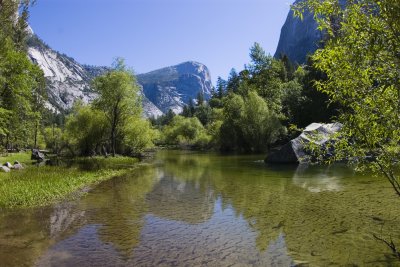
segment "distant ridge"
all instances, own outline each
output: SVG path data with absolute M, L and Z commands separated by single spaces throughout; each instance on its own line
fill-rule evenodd
M 66 55 L 53 50 L 32 32 L 28 42 L 28 52 L 30 59 L 43 70 L 46 80 L 46 87 L 49 99 L 48 107 L 54 110 L 63 111 L 70 109 L 75 101 L 78 99 L 86 103 L 91 102 L 96 96 L 91 87 L 91 81 L 96 77 L 111 69 L 107 67 L 83 65 Z M 188 104 L 190 99 L 195 99 L 200 91 L 206 98 L 210 98 L 212 85 L 209 71 L 206 66 L 198 62 L 188 61 L 175 66 L 167 67 L 144 74 L 137 75 L 139 85 L 141 86 L 142 101 L 144 116 L 149 117 L 158 117 L 170 109 L 177 113 L 181 111 L 184 105 Z

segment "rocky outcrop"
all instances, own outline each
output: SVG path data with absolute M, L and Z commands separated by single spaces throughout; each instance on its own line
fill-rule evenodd
M 91 87 L 91 81 L 96 77 L 110 70 L 108 67 L 83 65 L 80 64 L 72 58 L 58 52 L 52 49 L 36 36 L 33 33 L 28 42 L 28 53 L 32 61 L 42 69 L 45 75 L 49 102 L 46 107 L 55 111 L 62 111 L 69 110 L 77 99 L 87 103 L 91 102 L 96 96 Z M 142 99 L 143 115 L 146 117 L 158 117 L 170 109 L 177 113 L 181 111 L 184 105 L 188 104 L 190 99 L 196 99 L 198 92 L 202 92 L 206 100 L 210 97 L 212 85 L 209 71 L 205 65 L 195 62 L 187 62 L 174 66 L 168 67 L 137 76 L 141 91 L 139 93 Z
M 87 104 L 97 97 L 91 87 L 91 82 L 94 78 L 103 74 L 112 68 L 100 66 L 81 65 L 72 58 L 53 50 L 35 35 L 32 35 L 28 42 L 28 53 L 31 60 L 41 68 L 44 73 L 46 80 L 46 87 L 48 95 L 48 102 L 47 107 L 55 111 L 62 111 L 69 110 L 73 105 L 75 101 L 80 100 Z M 163 113 L 152 103 L 145 96 L 141 90 L 139 93 L 142 99 L 144 116 L 149 117 L 158 117 Z
M 45 159 L 45 155 L 37 149 L 32 149 L 31 160 L 44 161 Z
M 294 17 L 294 13 L 291 9 L 282 28 L 279 41 L 274 57 L 278 59 L 281 55 L 286 54 L 292 62 L 295 62 L 299 64 L 305 63 L 307 55 L 312 54 L 320 47 L 322 46 L 323 33 L 317 29 L 317 24 L 314 18 L 314 14 L 306 11 L 303 15 L 303 20 L 297 17 Z M 338 0 L 343 9 L 346 4 L 346 0 Z M 304 0 L 296 0 L 293 4 L 303 1 Z
M 210 74 L 208 68 L 204 65 L 197 62 L 190 61 L 178 65 L 164 68 L 147 73 L 137 75 L 138 81 L 143 87 L 143 91 L 147 98 L 158 108 L 165 113 L 171 109 L 173 112 L 178 113 L 182 111 L 184 105 L 188 104 L 191 99 L 196 99 L 199 92 L 203 94 L 205 99 L 210 98 L 212 86 Z
M 89 85 L 92 78 L 88 73 L 83 66 L 78 63 L 73 59 L 52 49 L 37 37 L 34 35 L 28 40 L 28 53 L 32 61 L 40 67 L 44 73 L 46 80 L 46 87 L 50 106 L 57 110 L 66 110 L 70 109 L 75 101 L 79 99 L 86 103 L 92 101 L 96 96 Z
M 317 24 L 313 17 L 313 13 L 306 12 L 303 16 L 303 20 L 294 16 L 293 10 L 290 10 L 286 20 L 282 27 L 279 41 L 277 49 L 275 53 L 275 57 L 279 57 L 283 54 L 286 54 L 292 62 L 296 62 L 300 64 L 305 63 L 306 57 L 308 54 L 312 54 L 318 47 L 322 38 L 322 34 L 317 28 Z M 300 1 L 302 0 L 296 0 L 294 4 Z
M 307 126 L 300 136 L 292 140 L 278 149 L 271 151 L 265 160 L 266 163 L 304 163 L 308 162 L 312 160 L 312 156 L 308 149 L 311 144 L 323 148 L 331 141 L 335 133 L 339 132 L 343 125 L 339 123 L 324 124 L 318 123 L 313 123 Z M 329 155 L 325 155 L 326 157 L 331 156 Z

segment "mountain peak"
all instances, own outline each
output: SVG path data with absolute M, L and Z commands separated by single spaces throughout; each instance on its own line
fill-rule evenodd
M 162 111 L 165 113 L 170 109 L 176 113 L 178 113 L 182 111 L 184 105 L 188 104 L 190 100 L 195 99 L 200 91 L 207 100 L 211 95 L 211 91 L 212 87 L 211 78 L 208 68 L 204 64 L 193 61 L 188 61 L 172 66 L 163 68 L 143 74 L 137 75 L 138 81 L 143 87 L 145 95 Z

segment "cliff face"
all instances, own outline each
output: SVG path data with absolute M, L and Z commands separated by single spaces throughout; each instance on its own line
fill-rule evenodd
M 290 10 L 286 20 L 282 28 L 278 45 L 277 49 L 274 56 L 277 58 L 282 54 L 286 54 L 292 62 L 296 62 L 300 64 L 304 63 L 308 54 L 312 54 L 319 46 L 322 38 L 322 34 L 317 28 L 317 24 L 313 17 L 313 13 L 306 12 L 303 16 L 303 20 L 294 16 L 293 10 Z M 298 2 L 303 0 L 296 0 L 294 4 Z
M 195 99 L 200 91 L 207 100 L 211 95 L 212 84 L 210 74 L 206 66 L 197 62 L 190 61 L 181 64 L 157 70 L 144 74 L 137 75 L 138 81 L 143 87 L 144 93 L 148 99 L 156 105 L 159 109 L 165 113 L 170 109 L 176 113 L 181 112 L 184 105 L 189 103 L 190 99 Z
M 323 38 L 323 33 L 317 29 L 317 23 L 314 18 L 314 14 L 306 11 L 303 15 L 303 20 L 294 16 L 294 12 L 290 10 L 286 20 L 282 28 L 277 49 L 274 56 L 275 58 L 279 58 L 281 54 L 286 54 L 292 62 L 296 62 L 300 64 L 305 63 L 308 54 L 312 54 L 319 48 L 323 46 L 322 40 Z M 345 9 L 347 0 L 337 0 L 342 9 Z M 293 5 L 300 2 L 305 0 L 295 0 Z
M 90 82 L 92 78 L 84 68 L 84 67 L 71 58 L 58 52 L 53 50 L 39 39 L 35 36 L 32 36 L 29 43 L 28 53 L 32 61 L 36 64 L 43 70 L 46 80 L 46 85 L 50 104 L 55 108 L 59 110 L 66 110 L 72 107 L 73 103 L 78 99 L 82 100 L 83 102 L 87 103 L 94 99 L 95 95 L 90 87 Z
M 158 117 L 170 109 L 177 113 L 181 111 L 184 105 L 189 103 L 189 100 L 197 97 L 198 92 L 202 92 L 206 99 L 211 96 L 211 90 L 212 86 L 209 71 L 205 65 L 195 62 L 186 62 L 175 66 L 164 68 L 144 74 L 137 75 L 138 81 L 140 88 L 140 94 L 142 98 L 143 112 L 145 117 Z M 97 97 L 91 88 L 91 81 L 96 77 L 110 70 L 108 67 L 81 65 L 73 59 L 52 49 L 32 33 L 29 43 L 28 53 L 32 61 L 42 69 L 45 75 L 50 107 L 61 111 L 70 109 L 75 101 L 79 99 L 87 104 Z

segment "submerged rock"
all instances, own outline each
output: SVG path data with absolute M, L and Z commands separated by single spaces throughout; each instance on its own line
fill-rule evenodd
M 336 133 L 342 128 L 342 124 L 338 123 L 325 124 L 319 123 L 312 123 L 306 127 L 304 131 L 297 138 L 293 139 L 289 142 L 278 149 L 274 150 L 269 154 L 265 160 L 266 163 L 303 163 L 311 161 L 311 155 L 307 148 L 311 144 L 316 145 L 322 148 L 329 142 L 332 141 L 332 136 Z

